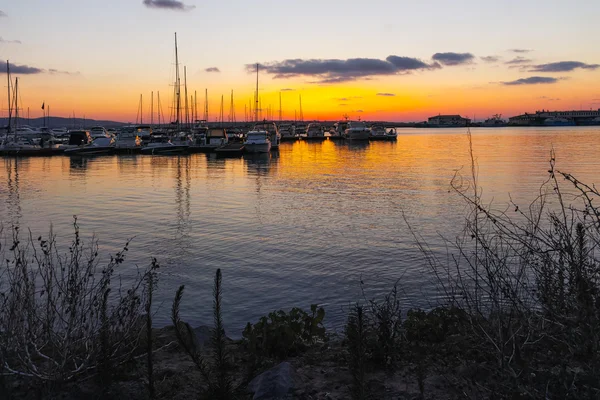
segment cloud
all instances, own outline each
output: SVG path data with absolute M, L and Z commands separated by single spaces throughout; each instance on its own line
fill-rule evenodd
M 509 49 L 508 51 L 515 53 L 528 53 L 534 51 L 530 49 L 520 49 L 516 48 L 518 49 Z
M 344 107 L 348 106 L 348 104 L 346 103 L 341 103 L 337 106 Z
M 518 56 L 513 59 L 505 62 L 505 64 L 510 65 L 520 65 L 529 63 L 533 61 L 533 60 L 520 56 Z
M 280 89 L 280 91 L 295 91 L 295 89 L 291 88 L 282 88 L 284 89 Z
M 483 61 L 488 63 L 492 63 L 500 61 L 500 57 L 498 56 L 484 56 L 480 57 Z
M 561 99 L 559 98 L 552 98 L 545 96 L 540 96 L 539 99 L 544 99 L 550 101 L 558 101 Z
M 534 77 L 522 78 L 514 81 L 504 82 L 500 82 L 504 85 L 523 85 L 546 84 L 550 84 L 558 82 L 559 78 L 532 76 Z
M 22 75 L 31 74 L 37 74 L 45 72 L 44 70 L 36 67 L 32 67 L 25 65 L 18 65 L 10 63 L 9 65 L 11 73 L 16 74 L 24 74 Z M 0 63 L 0 73 L 7 73 L 6 63 Z
M 583 69 L 587 69 L 594 70 L 600 67 L 600 64 L 587 64 L 582 62 L 574 61 L 561 61 L 559 62 L 550 63 L 544 64 L 534 65 L 530 71 L 533 72 L 567 72 L 572 71 L 579 68 Z
M 222 72 L 218 69 L 220 68 L 215 67 L 210 67 L 205 69 L 205 72 L 212 73 L 210 72 L 219 73 Z
M 461 53 L 448 52 L 444 53 L 437 53 L 432 56 L 433 60 L 447 66 L 454 66 L 464 64 L 468 64 L 473 63 L 474 55 L 470 53 Z
M 334 100 L 341 101 L 347 101 L 350 99 L 346 97 L 341 97 L 343 98 L 337 98 Z
M 7 14 L 4 12 L 0 10 L 0 17 L 7 17 Z
M 21 44 L 23 43 L 19 40 L 6 40 L 1 37 L 0 38 L 0 43 L 11 44 Z
M 375 76 L 395 75 L 420 70 L 440 68 L 438 63 L 430 65 L 415 58 L 395 56 L 391 55 L 384 60 L 371 58 L 333 59 L 288 59 L 283 61 L 260 64 L 260 69 L 269 74 L 273 75 L 273 79 L 283 79 L 304 76 L 316 77 L 318 83 L 336 83 L 369 78 Z M 245 67 L 248 73 L 255 73 L 256 64 L 247 64 Z
M 361 109 L 355 111 L 358 113 L 362 113 L 365 112 Z
M 48 69 L 48 73 L 52 74 L 56 74 L 73 75 L 80 75 L 81 73 L 79 71 L 75 72 L 64 71 L 53 69 Z
M 151 8 L 167 9 L 181 11 L 190 11 L 196 7 L 192 5 L 185 5 L 182 1 L 174 0 L 143 0 L 143 3 L 146 7 Z
M 397 96 L 395 94 L 391 93 L 377 93 L 377 96 L 390 97 L 392 97 Z

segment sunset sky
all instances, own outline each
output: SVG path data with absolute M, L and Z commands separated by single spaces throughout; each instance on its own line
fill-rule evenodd
M 539 109 L 600 109 L 600 53 L 596 47 L 600 31 L 600 2 L 591 0 L 557 1 L 505 0 L 501 2 L 461 0 L 428 0 L 413 2 L 382 0 L 361 1 L 351 0 L 257 1 L 143 0 L 21 0 L 4 2 L 0 7 L 0 68 L 3 90 L 6 94 L 6 60 L 10 60 L 12 77 L 19 77 L 20 107 L 29 108 L 32 118 L 41 116 L 41 103 L 50 104 L 52 116 L 70 116 L 135 122 L 141 93 L 144 98 L 144 120 L 149 119 L 151 91 L 160 92 L 163 113 L 169 116 L 173 95 L 172 83 L 175 75 L 174 32 L 178 35 L 182 81 L 184 64 L 187 68 L 188 95 L 197 91 L 199 115 L 204 106 L 204 90 L 208 88 L 210 121 L 218 117 L 221 99 L 224 94 L 225 118 L 229 115 L 230 93 L 234 91 L 236 120 L 244 120 L 244 108 L 253 96 L 255 81 L 252 64 L 260 63 L 260 97 L 263 110 L 270 106 L 277 113 L 281 92 L 284 118 L 294 119 L 294 111 L 299 111 L 299 94 L 305 119 L 341 119 L 344 114 L 369 120 L 419 121 L 440 113 L 461 114 L 479 120 L 498 113 L 506 117 Z M 7 115 L 7 94 L 0 96 L 1 116 Z

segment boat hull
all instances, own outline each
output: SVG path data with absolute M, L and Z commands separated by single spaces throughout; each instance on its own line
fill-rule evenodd
M 82 156 L 103 155 L 112 154 L 114 150 L 114 147 L 99 147 L 92 146 L 88 147 L 78 148 L 73 148 L 64 150 L 64 155 L 75 155 Z
M 346 133 L 346 138 L 350 140 L 360 140 L 364 141 L 369 140 L 370 132 L 367 130 L 352 130 Z
M 244 146 L 244 151 L 247 153 L 266 153 L 270 152 L 271 148 L 271 143 L 266 142 L 268 143 L 245 143 Z
M 141 153 L 144 154 L 154 155 L 173 154 L 181 154 L 187 151 L 189 146 L 181 145 L 171 145 L 167 146 L 162 146 L 150 147 L 142 148 Z

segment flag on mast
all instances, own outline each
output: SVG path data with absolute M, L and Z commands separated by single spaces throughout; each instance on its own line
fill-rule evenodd
M 46 109 L 45 108 L 45 103 L 44 101 L 41 107 L 42 110 Z

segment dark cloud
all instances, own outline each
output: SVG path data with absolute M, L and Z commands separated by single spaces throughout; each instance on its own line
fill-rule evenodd
M 530 49 L 509 49 L 510 52 L 517 53 L 528 53 L 534 51 Z
M 222 72 L 218 69 L 220 68 L 214 67 L 210 67 L 205 69 L 205 72 L 211 73 L 212 72 L 219 73 Z
M 391 55 L 386 58 L 386 61 L 392 64 L 396 67 L 401 71 L 421 70 L 426 69 L 436 69 L 442 67 L 437 63 L 435 63 L 430 65 L 418 59 L 414 58 L 398 56 Z
M 13 44 L 21 44 L 23 43 L 19 40 L 6 40 L 1 37 L 0 38 L 0 43 Z
M 10 72 L 13 74 L 37 74 L 46 72 L 42 69 L 25 65 L 18 65 L 10 63 Z M 7 73 L 7 68 L 6 63 L 0 63 L 0 73 Z
M 154 8 L 175 10 L 182 11 L 187 11 L 191 10 L 196 7 L 192 5 L 185 5 L 182 1 L 174 0 L 143 0 L 144 5 L 149 8 Z
M 483 61 L 488 63 L 492 63 L 500 61 L 500 57 L 498 56 L 484 56 L 480 57 Z
M 520 65 L 529 63 L 533 61 L 533 60 L 520 56 L 518 56 L 513 59 L 505 62 L 505 64 L 512 65 Z
M 432 59 L 444 65 L 453 66 L 472 63 L 474 59 L 474 55 L 470 53 L 461 53 L 447 52 L 445 53 L 437 53 L 432 56 Z
M 56 74 L 73 75 L 80 75 L 80 73 L 79 71 L 75 72 L 64 71 L 53 69 L 48 69 L 48 72 L 51 74 Z
M 343 60 L 339 59 L 290 59 L 278 62 L 260 64 L 260 68 L 267 73 L 274 75 L 274 78 L 290 78 L 300 76 L 310 76 L 318 78 L 316 83 L 336 83 L 350 81 L 358 79 L 369 79 L 373 76 L 394 75 L 413 71 L 440 68 L 439 64 L 430 65 L 414 58 L 394 56 L 388 56 L 386 60 L 367 58 L 356 58 Z M 256 69 L 256 64 L 248 64 L 244 67 L 250 73 L 254 73 Z
M 377 93 L 377 96 L 389 97 L 393 97 L 396 95 L 392 93 Z
M 513 81 L 505 82 L 500 82 L 504 85 L 523 85 L 546 84 L 550 84 L 558 82 L 559 78 L 534 76 L 532 77 L 524 78 Z
M 7 17 L 7 14 L 0 10 L 0 17 Z
M 279 91 L 295 91 L 295 89 L 291 88 L 284 88 Z
M 594 70 L 600 67 L 600 64 L 587 64 L 582 62 L 574 61 L 562 61 L 558 62 L 536 65 L 534 65 L 530 71 L 533 72 L 567 72 L 572 71 L 579 68 L 583 69 L 587 69 Z

